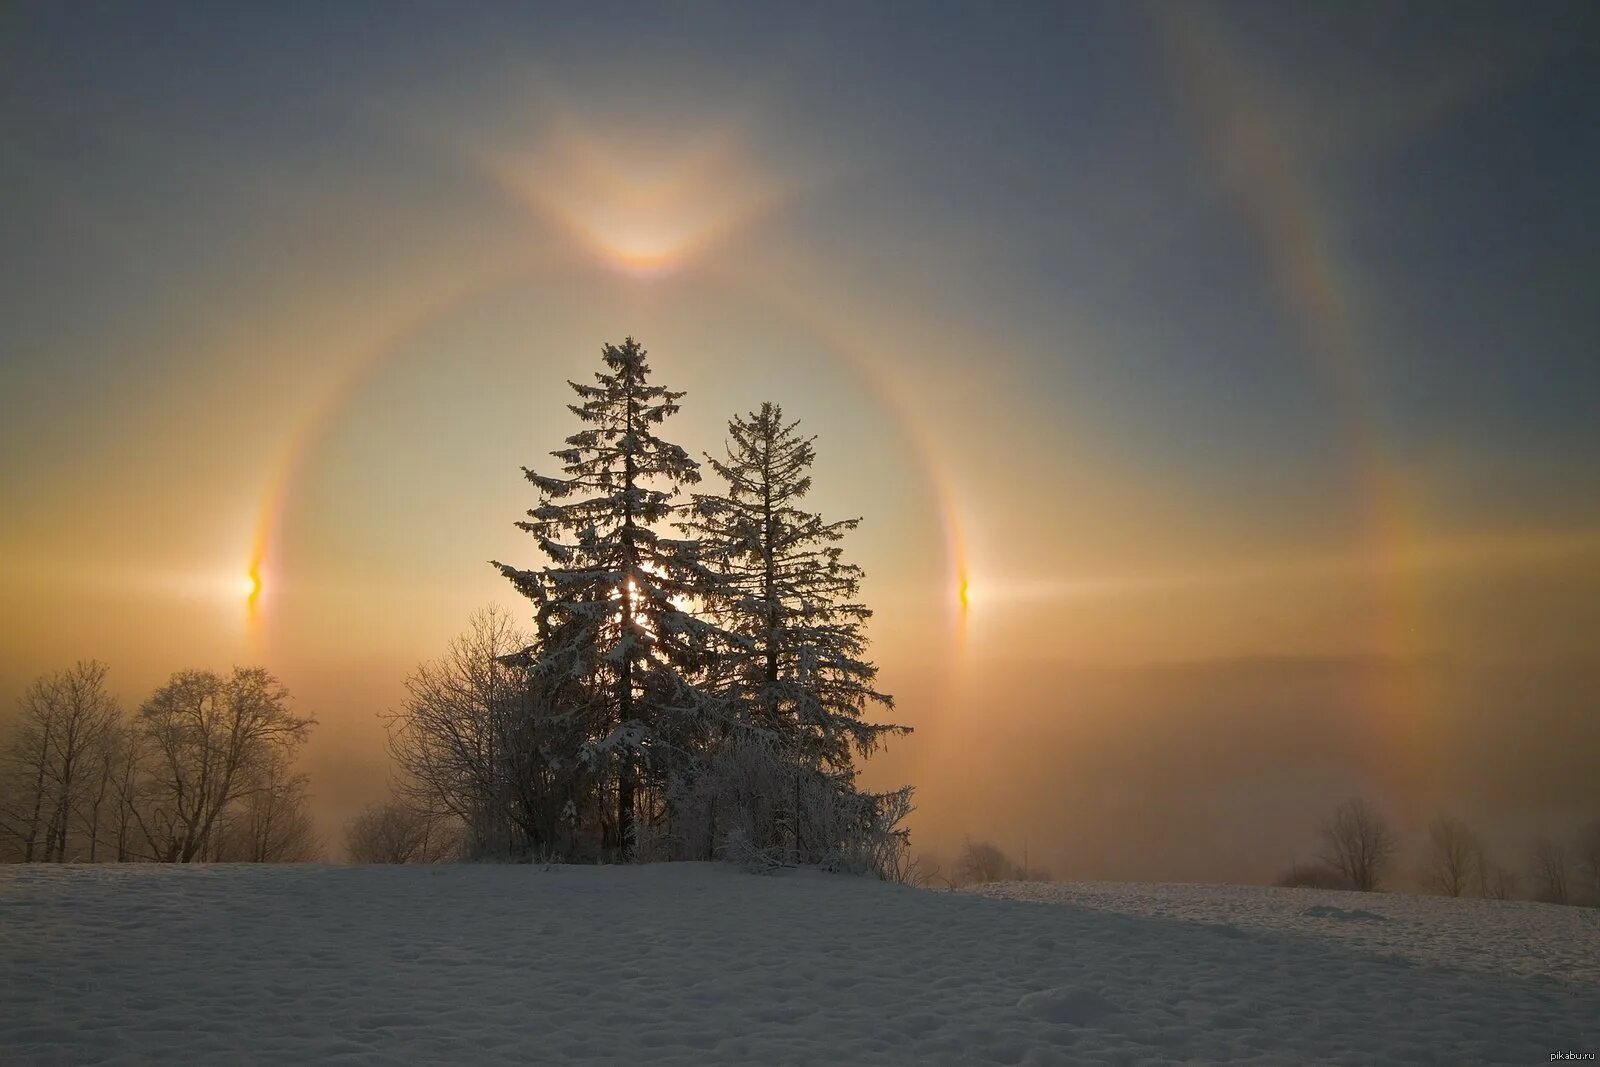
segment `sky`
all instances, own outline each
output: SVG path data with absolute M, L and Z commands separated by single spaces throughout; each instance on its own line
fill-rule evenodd
M 595 370 L 601 345 L 632 333 L 648 347 L 658 382 L 688 393 L 667 434 L 696 453 L 717 450 L 729 417 L 774 399 L 818 438 L 814 507 L 865 520 L 847 550 L 866 570 L 875 657 L 913 735 L 874 763 L 869 779 L 918 785 L 917 839 L 935 853 L 984 837 L 1081 877 L 1264 878 L 1308 849 L 1320 811 L 1353 791 L 1378 798 L 1408 827 L 1447 807 L 1485 823 L 1509 848 L 1593 813 L 1600 735 L 1600 195 L 1600 18 L 1591 4 L 1008 4 L 499 6 L 347 3 L 322 9 L 8 4 L 0 16 L 0 702 L 10 704 L 32 676 L 85 657 L 104 659 L 130 708 L 178 668 L 266 664 L 321 723 L 305 756 L 327 832 L 386 788 L 382 724 L 410 671 L 490 602 L 528 612 L 486 560 L 536 563 L 534 543 L 511 526 L 536 499 L 522 476 L 573 430 L 564 382 Z

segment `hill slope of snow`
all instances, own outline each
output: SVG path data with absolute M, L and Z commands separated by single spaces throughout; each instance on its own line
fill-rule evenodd
M 0 1062 L 450 1062 L 755 1063 L 1546 1062 L 1552 1052 L 1600 1052 L 1600 914 L 1541 906 L 1202 886 L 997 886 L 981 894 L 927 892 L 805 871 L 764 878 L 702 863 L 629 868 L 445 867 L 10 867 L 0 873 Z
M 973 891 L 994 898 L 1050 903 L 1133 916 L 1173 919 L 1234 927 L 1238 933 L 1301 935 L 1382 956 L 1494 974 L 1546 978 L 1592 986 L 1600 982 L 1600 910 L 1517 901 L 1494 901 L 1468 898 L 1449 900 L 1433 896 L 1278 888 L 1255 886 L 1110 883 L 1008 883 L 982 887 Z

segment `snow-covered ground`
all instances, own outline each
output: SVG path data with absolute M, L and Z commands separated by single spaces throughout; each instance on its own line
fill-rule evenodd
M 1474 899 L 1448 900 L 1431 896 L 1283 889 L 1255 886 L 1105 883 L 1024 883 L 1010 882 L 973 890 L 989 897 L 1073 906 L 1132 916 L 1176 919 L 1236 928 L 1235 933 L 1305 935 L 1382 957 L 1498 975 L 1542 977 L 1594 987 L 1600 980 L 1600 910 Z
M 1600 913 L 1542 906 L 1212 886 L 1006 885 L 975 894 L 928 892 L 806 871 L 763 877 L 712 865 L 681 864 L 634 868 L 16 867 L 0 869 L 0 1063 L 190 1062 L 1005 1063 L 1257 1062 L 1262 1063 L 1545 1063 L 1553 1052 L 1600 1052 Z

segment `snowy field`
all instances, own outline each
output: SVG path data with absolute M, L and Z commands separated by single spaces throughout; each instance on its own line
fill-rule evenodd
M 1548 1063 L 1553 1052 L 1600 1052 L 1600 912 L 1536 905 L 1216 886 L 1002 885 L 977 894 L 920 891 L 805 871 L 764 878 L 705 864 L 629 868 L 447 867 L 12 867 L 0 869 L 0 1063 L 198 1062 L 209 1063 L 1071 1063 Z

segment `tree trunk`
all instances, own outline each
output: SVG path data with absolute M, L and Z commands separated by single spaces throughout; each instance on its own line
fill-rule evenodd
M 634 576 L 636 565 L 633 537 L 634 532 L 633 493 L 635 489 L 634 459 L 631 447 L 624 454 L 624 521 L 622 533 L 623 565 L 623 587 L 621 591 L 621 638 L 625 643 L 631 640 L 633 625 Z M 631 751 L 624 751 L 619 762 L 617 805 L 618 841 L 619 856 L 625 863 L 632 855 L 634 792 L 634 770 Z M 624 727 L 633 715 L 633 699 L 631 674 L 632 656 L 630 647 L 629 654 L 623 656 L 618 676 L 619 727 Z M 634 431 L 635 407 L 630 380 L 626 411 L 625 433 L 631 438 Z
M 98 817 L 100 803 L 98 799 L 90 810 L 89 841 L 87 861 L 91 864 L 97 862 L 97 847 L 99 834 Z
M 794 836 L 795 862 L 798 866 L 802 861 L 801 822 L 801 786 L 799 770 L 796 770 L 794 781 Z
M 776 727 L 777 712 L 775 687 L 778 677 L 778 607 L 775 588 L 774 536 L 770 463 L 771 442 L 767 442 L 763 464 L 763 593 L 765 601 L 765 639 L 764 706 L 769 728 Z
M 36 772 L 36 779 L 34 789 L 34 801 L 25 851 L 25 862 L 32 862 L 37 844 L 40 819 L 42 813 L 44 793 L 43 785 L 45 776 L 51 738 L 50 726 L 47 721 L 42 737 Z
M 618 849 L 621 860 L 625 862 L 632 858 L 633 812 L 635 797 L 634 771 L 631 754 L 624 754 L 619 769 L 618 794 Z

